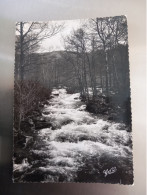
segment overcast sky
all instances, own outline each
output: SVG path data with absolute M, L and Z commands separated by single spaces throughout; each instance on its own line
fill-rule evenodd
M 64 27 L 63 30 L 54 36 L 48 39 L 44 40 L 40 46 L 40 48 L 38 52 L 42 52 L 55 51 L 64 50 L 64 45 L 62 37 L 64 37 L 68 35 L 70 35 L 70 34 L 74 28 L 74 30 L 75 30 L 79 28 L 80 26 L 85 20 L 66 20 L 62 21 L 55 21 L 56 24 L 59 24 L 64 23 Z

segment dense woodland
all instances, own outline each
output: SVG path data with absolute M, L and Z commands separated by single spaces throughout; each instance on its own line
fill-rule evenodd
M 64 24 L 59 25 L 50 23 L 40 23 L 34 22 L 30 23 L 26 22 L 18 22 L 16 25 L 16 46 L 15 69 L 14 114 L 14 123 L 16 132 L 22 132 L 21 124 L 30 114 L 33 110 L 38 109 L 42 102 L 49 98 L 53 88 L 66 87 L 68 92 L 71 93 L 80 92 L 81 96 L 81 100 L 86 102 L 87 108 L 88 111 L 96 114 L 107 115 L 109 120 L 117 120 L 131 126 L 130 105 L 129 72 L 128 51 L 127 25 L 126 17 L 120 17 L 90 19 L 82 24 L 80 28 L 71 32 L 67 37 L 63 37 L 64 41 L 64 51 L 55 51 L 43 53 L 38 53 L 37 51 L 42 41 L 53 36 L 61 32 L 64 27 Z

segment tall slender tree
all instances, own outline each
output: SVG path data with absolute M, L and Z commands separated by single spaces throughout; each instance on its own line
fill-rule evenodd
M 18 62 L 16 73 L 18 73 L 18 75 L 16 75 L 16 78 L 18 78 L 22 81 L 24 80 L 25 68 L 26 67 L 30 65 L 28 61 L 29 57 L 28 57 L 30 53 L 32 53 L 38 49 L 39 45 L 42 41 L 51 37 L 58 33 L 63 27 L 63 24 L 59 25 L 58 25 L 54 23 L 53 24 L 49 22 L 17 22 L 16 25 L 16 55 L 19 55 L 19 64 Z

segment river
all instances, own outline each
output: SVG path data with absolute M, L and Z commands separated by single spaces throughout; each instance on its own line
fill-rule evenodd
M 28 162 L 28 159 L 24 159 L 21 164 L 14 164 L 14 170 L 22 173 L 18 181 L 21 182 L 101 182 L 108 183 L 106 182 L 115 183 L 132 183 L 133 172 L 132 169 L 132 150 L 131 133 L 127 131 L 127 129 L 124 124 L 110 122 L 86 111 L 84 102 L 81 102 L 79 93 L 71 94 L 67 94 L 66 89 L 54 89 L 52 92 L 52 99 L 50 100 L 48 105 L 45 105 L 42 115 L 42 117 L 52 125 L 52 127 L 39 130 L 35 136 L 34 143 L 30 150 L 31 161 Z

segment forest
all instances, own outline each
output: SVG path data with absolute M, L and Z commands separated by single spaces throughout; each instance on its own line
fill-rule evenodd
M 23 164 L 29 167 L 27 163 L 31 164 L 34 158 L 38 160 L 42 157 L 35 153 L 30 153 L 35 141 L 42 142 L 37 136 L 39 130 L 44 137 L 43 129 L 49 128 L 47 136 L 50 135 L 50 144 L 52 135 L 66 126 L 75 124 L 74 129 L 76 125 L 81 125 L 80 117 L 83 117 L 82 124 L 92 125 L 96 124 L 98 129 L 101 124 L 98 124 L 97 121 L 102 120 L 105 122 L 103 129 L 108 130 L 116 123 L 120 134 L 115 141 L 122 143 L 119 139 L 125 139 L 124 143 L 126 147 L 132 148 L 132 142 L 130 137 L 131 127 L 131 113 L 130 90 L 129 69 L 128 46 L 128 42 L 127 21 L 125 16 L 115 16 L 117 17 L 100 18 L 84 20 L 77 29 L 72 29 L 68 35 L 62 36 L 63 50 L 54 50 L 43 52 L 38 52 L 41 47 L 43 41 L 44 41 L 64 32 L 66 22 L 57 23 L 55 22 L 20 22 L 16 23 L 16 39 L 15 62 L 15 76 L 14 99 L 14 156 L 16 167 L 16 171 L 14 171 L 14 181 L 44 181 L 47 176 L 47 181 L 86 181 L 85 177 L 93 178 L 89 181 L 111 182 L 114 183 L 118 182 L 127 183 L 132 183 L 132 155 L 129 149 L 125 149 L 128 153 L 124 164 L 128 165 L 129 169 L 125 177 L 123 170 L 128 166 L 124 166 L 116 177 L 111 177 L 107 180 L 101 176 L 97 178 L 95 173 L 88 173 L 84 176 L 82 171 L 76 171 L 78 176 L 74 176 L 73 172 L 71 179 L 67 179 L 66 176 L 50 177 L 48 176 L 54 174 L 49 172 L 46 177 L 40 173 L 40 169 L 33 175 L 26 169 L 19 171 L 18 165 Z M 78 123 L 74 117 L 74 109 L 72 116 L 68 109 L 67 115 L 62 122 L 58 115 L 63 114 L 64 110 L 60 113 L 58 113 L 62 106 L 65 110 L 69 108 L 73 109 L 73 101 L 77 101 L 76 106 L 80 105 L 78 112 L 75 113 L 75 117 L 81 111 L 82 115 L 79 114 Z M 65 132 L 60 131 L 61 136 L 56 141 L 64 142 L 68 138 L 67 142 L 74 143 L 75 137 L 69 138 L 68 135 L 64 136 Z M 89 140 L 94 142 L 101 137 L 92 138 L 78 137 L 81 142 Z M 125 129 L 125 135 L 121 135 L 121 128 Z M 58 114 L 53 120 L 54 111 Z M 89 167 L 89 160 L 84 166 Z M 66 100 L 66 103 L 61 102 L 62 98 Z M 54 105 L 56 109 L 57 104 L 59 109 L 53 110 Z M 97 166 L 94 158 L 93 160 L 94 166 Z M 72 107 L 66 105 L 69 103 L 72 104 Z M 112 158 L 109 163 L 112 164 Z M 42 147 L 41 143 L 38 147 Z M 31 155 L 27 155 L 28 151 Z M 110 134 L 110 139 L 113 139 Z M 97 136 L 104 136 L 103 134 Z M 74 160 L 77 158 L 74 156 Z

